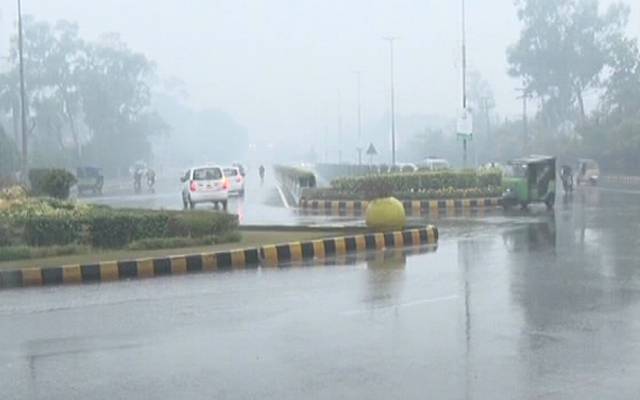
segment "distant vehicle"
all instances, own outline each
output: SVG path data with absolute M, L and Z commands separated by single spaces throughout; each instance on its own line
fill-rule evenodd
M 600 175 L 600 171 L 598 163 L 594 160 L 590 159 L 579 159 L 578 162 L 576 181 L 577 185 L 589 184 L 593 186 L 597 185 Z
M 407 173 L 416 172 L 418 169 L 417 165 L 412 163 L 397 163 L 395 167 L 397 167 L 398 172 Z
M 183 183 L 182 198 L 184 209 L 191 209 L 195 208 L 196 204 L 205 203 L 213 203 L 218 208 L 220 204 L 224 210 L 227 210 L 229 187 L 229 181 L 226 179 L 222 168 L 218 166 L 206 165 L 204 166 L 189 168 L 181 178 L 181 182 Z
M 503 207 L 507 209 L 519 204 L 522 208 L 526 208 L 530 203 L 539 202 L 544 202 L 549 209 L 553 208 L 555 201 L 556 173 L 556 161 L 555 157 L 537 155 L 509 161 L 505 169 L 505 175 L 503 179 L 503 183 L 505 190 L 502 197 Z
M 94 167 L 78 167 L 76 171 L 77 185 L 78 194 L 82 195 L 90 190 L 94 195 L 102 194 L 102 191 L 104 183 L 104 177 L 100 168 Z
M 417 164 L 417 167 L 421 170 L 429 170 L 433 171 L 449 169 L 450 165 L 448 161 L 440 158 L 428 157 L 422 161 Z
M 239 167 L 233 166 L 235 167 L 224 167 L 224 174 L 226 178 L 229 183 L 229 194 L 236 194 L 240 196 L 244 196 L 245 190 L 245 179 Z
M 241 163 L 235 162 L 231 164 L 233 165 L 231 166 L 236 167 L 239 169 L 240 174 L 242 177 L 246 177 L 246 170 L 244 166 Z

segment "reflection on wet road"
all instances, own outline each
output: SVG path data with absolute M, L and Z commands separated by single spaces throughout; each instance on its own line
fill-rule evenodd
M 442 232 L 437 251 L 371 253 L 365 258 L 333 261 L 333 265 L 300 266 L 175 277 L 123 283 L 0 292 L 0 357 L 2 398 L 76 399 L 151 398 L 227 399 L 373 398 L 424 399 L 627 399 L 640 397 L 640 201 L 636 194 L 601 191 L 591 188 L 562 203 L 560 198 L 554 214 L 541 209 L 507 215 L 500 212 L 443 217 L 436 221 Z

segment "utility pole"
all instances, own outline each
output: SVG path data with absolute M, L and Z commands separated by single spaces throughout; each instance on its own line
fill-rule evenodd
M 458 129 L 458 137 L 462 139 L 463 145 L 463 168 L 467 168 L 468 150 L 468 141 L 472 139 L 472 120 L 468 121 L 472 116 L 467 113 L 467 78 L 466 74 L 467 66 L 466 41 L 466 15 L 465 0 L 461 0 L 461 9 L 462 13 L 461 17 L 462 23 L 462 89 L 462 114 L 460 124 L 464 129 Z
M 362 121 L 361 98 L 361 71 L 355 71 L 357 79 L 357 126 L 358 132 L 357 141 L 358 161 L 358 165 L 362 165 L 362 150 L 363 152 L 362 143 Z
M 485 96 L 481 98 L 481 103 L 480 105 L 485 119 L 486 137 L 486 146 L 491 154 L 486 154 L 492 159 L 488 161 L 493 161 L 493 157 L 495 156 L 495 152 L 493 150 L 493 141 L 491 129 L 491 121 L 490 110 L 495 107 L 495 105 L 491 97 Z
M 337 107 L 338 119 L 337 123 L 338 123 L 337 129 L 338 157 L 338 164 L 342 164 L 342 133 L 343 123 L 342 119 L 341 98 L 341 93 L 338 89 L 338 98 Z
M 528 151 L 529 144 L 528 131 L 528 101 L 529 93 L 525 83 L 523 81 L 523 87 L 517 90 L 523 93 L 522 95 L 516 98 L 522 100 L 522 117 L 523 139 L 523 152 L 526 154 Z
M 396 166 L 396 143 L 395 120 L 395 94 L 394 71 L 394 42 L 398 37 L 386 37 L 382 39 L 389 41 L 390 57 L 390 87 L 391 105 L 390 103 L 391 111 L 391 130 L 392 162 L 392 166 Z
M 28 171 L 27 127 L 26 118 L 26 108 L 27 110 L 26 101 L 24 75 L 23 43 L 23 30 L 22 21 L 21 0 L 17 0 L 18 12 L 18 42 L 19 64 L 20 88 L 21 114 L 21 124 L 22 146 L 22 179 L 26 182 Z

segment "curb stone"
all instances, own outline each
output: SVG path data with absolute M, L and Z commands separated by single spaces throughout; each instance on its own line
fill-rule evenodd
M 380 250 L 433 244 L 437 244 L 439 235 L 436 226 L 430 226 L 385 233 L 369 233 L 301 242 L 296 242 L 227 251 L 119 261 L 108 261 L 86 264 L 78 264 L 55 267 L 38 267 L 10 270 L 0 270 L 0 288 L 10 288 L 48 286 L 67 284 L 79 284 L 145 278 L 192 273 L 279 266 L 278 264 L 301 261 L 319 260 L 374 250 Z

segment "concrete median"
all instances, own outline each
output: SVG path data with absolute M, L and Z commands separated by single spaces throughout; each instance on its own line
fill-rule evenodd
M 385 233 L 364 233 L 332 238 L 325 238 L 302 242 L 295 242 L 244 249 L 176 256 L 117 261 L 110 261 L 86 264 L 67 265 L 56 267 L 36 267 L 8 270 L 0 270 L 0 288 L 35 287 L 68 284 L 77 284 L 136 279 L 212 271 L 266 267 L 273 267 L 289 263 L 333 258 L 361 252 L 435 244 L 438 240 L 438 230 L 434 225 L 425 227 Z
M 402 203 L 408 216 L 414 216 L 427 215 L 443 211 L 469 210 L 478 209 L 496 208 L 502 205 L 500 198 L 479 198 L 475 199 L 459 199 L 437 200 L 401 200 Z M 329 215 L 361 215 L 365 213 L 368 203 L 367 201 L 352 201 L 322 200 L 304 199 L 300 201 L 299 207 L 304 211 L 309 211 Z

